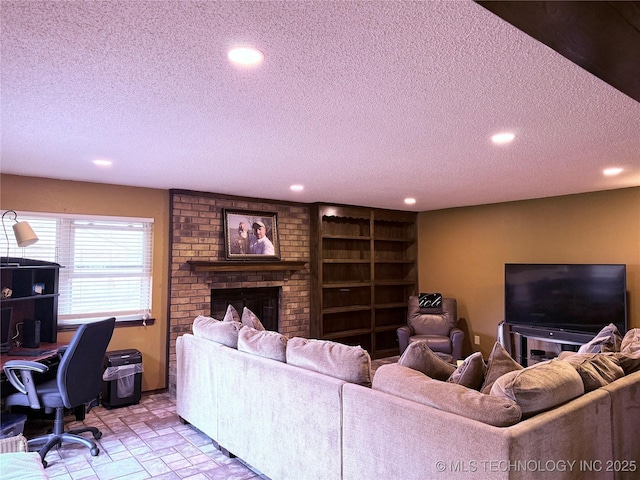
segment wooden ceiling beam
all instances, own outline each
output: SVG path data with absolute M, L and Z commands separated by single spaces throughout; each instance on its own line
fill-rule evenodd
M 480 5 L 557 52 L 640 103 L 640 2 L 636 1 L 493 1 L 475 1 Z

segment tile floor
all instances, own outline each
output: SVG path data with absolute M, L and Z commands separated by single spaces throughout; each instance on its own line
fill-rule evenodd
M 46 457 L 48 464 L 46 471 L 51 480 L 138 480 L 147 479 L 230 480 L 267 479 L 237 459 L 229 459 L 215 449 L 210 439 L 190 425 L 183 425 L 176 414 L 175 401 L 166 393 L 143 395 L 139 404 L 108 410 L 101 406 L 92 409 L 86 416 L 84 422 L 77 422 L 72 414 L 66 418 L 66 428 L 80 428 L 83 424 L 98 427 L 104 435 L 98 441 L 100 452 L 98 456 L 92 457 L 87 448 L 73 444 L 66 444 L 49 452 Z M 30 439 L 51 427 L 51 422 L 43 420 L 29 420 L 25 427 L 25 435 Z

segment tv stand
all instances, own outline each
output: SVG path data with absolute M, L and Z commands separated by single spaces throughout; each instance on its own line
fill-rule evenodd
M 588 342 L 593 338 L 594 334 L 588 333 L 573 332 L 505 323 L 506 331 L 511 340 L 511 354 L 514 359 L 524 367 L 535 362 L 555 357 L 562 351 L 577 351 L 580 346 Z M 537 350 L 544 352 L 543 354 L 531 354 Z

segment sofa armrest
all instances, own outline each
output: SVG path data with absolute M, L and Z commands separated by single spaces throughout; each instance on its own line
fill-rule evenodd
M 401 326 L 397 330 L 397 334 L 400 351 L 400 354 L 404 353 L 409 344 L 410 337 L 414 335 L 414 331 L 412 327 L 408 325 Z
M 462 358 L 462 350 L 464 338 L 464 332 L 456 327 L 451 330 L 450 335 L 452 346 L 452 356 L 454 361 L 458 360 Z

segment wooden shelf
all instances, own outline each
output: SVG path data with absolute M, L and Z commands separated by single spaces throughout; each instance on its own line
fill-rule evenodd
M 211 262 L 203 260 L 188 260 L 187 262 L 191 267 L 194 272 L 245 272 L 249 271 L 254 272 L 256 271 L 261 272 L 272 271 L 272 272 L 292 270 L 301 270 L 306 267 L 307 262 L 290 260 L 288 261 L 250 261 L 220 262 Z
M 325 234 L 321 236 L 324 239 L 348 240 L 354 240 L 358 241 L 360 240 L 367 241 L 371 241 L 371 236 L 353 235 L 328 234 Z
M 345 307 L 328 307 L 323 309 L 322 312 L 323 314 L 340 313 L 344 313 L 360 311 L 371 311 L 371 305 L 352 305 Z
M 346 258 L 342 259 L 334 258 L 330 258 L 332 259 L 323 259 L 322 262 L 326 264 L 332 263 L 335 264 L 370 264 L 372 260 L 366 259 L 350 259 Z
M 391 211 L 361 207 L 349 207 L 318 204 L 311 211 L 311 235 L 313 247 L 311 253 L 311 285 L 312 297 L 311 336 L 333 340 L 349 344 L 358 344 L 369 351 L 373 358 L 383 354 L 398 354 L 396 329 L 406 321 L 406 306 L 409 296 L 415 292 L 417 285 L 417 269 L 416 214 L 412 212 Z
M 2 299 L 2 305 L 7 307 L 10 311 L 8 330 L 15 333 L 17 325 L 31 319 L 40 320 L 40 334 L 37 340 L 44 343 L 55 343 L 57 338 L 58 303 L 59 291 L 59 272 L 60 266 L 56 263 L 10 257 L 2 257 L 0 262 L 1 286 L 12 290 L 12 297 Z M 34 293 L 35 284 L 40 284 L 43 290 L 41 294 Z M 24 336 L 17 339 L 25 344 Z M 24 335 L 24 329 L 20 328 L 20 335 Z

